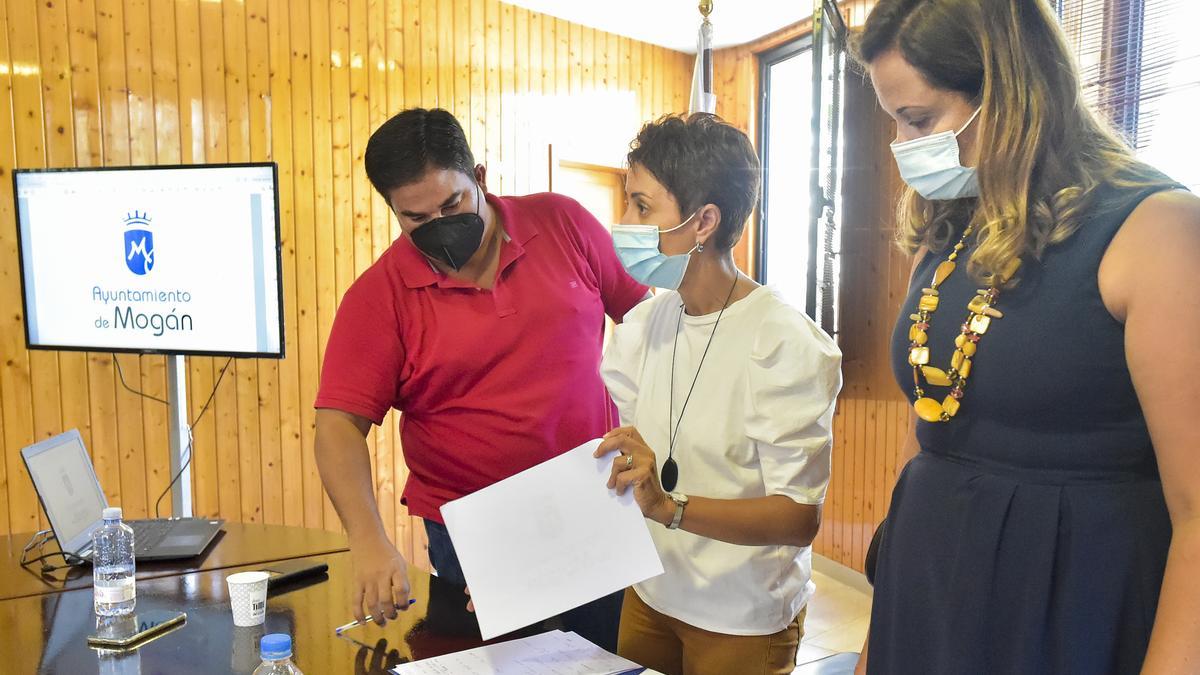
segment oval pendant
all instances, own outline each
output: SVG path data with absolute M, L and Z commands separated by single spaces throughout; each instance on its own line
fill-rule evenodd
M 665 491 L 670 492 L 675 489 L 678 479 L 678 467 L 673 458 L 669 458 L 665 461 L 661 471 L 660 479 L 662 486 Z
M 943 421 L 942 416 L 944 410 L 940 403 L 933 399 L 925 397 L 916 400 L 914 404 L 915 411 L 920 418 L 931 423 Z

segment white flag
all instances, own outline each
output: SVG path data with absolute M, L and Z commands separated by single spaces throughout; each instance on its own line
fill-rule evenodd
M 714 93 L 713 78 L 713 30 L 711 22 L 705 18 L 698 32 L 696 59 L 693 76 L 689 109 L 690 113 L 702 112 L 716 114 L 716 97 Z

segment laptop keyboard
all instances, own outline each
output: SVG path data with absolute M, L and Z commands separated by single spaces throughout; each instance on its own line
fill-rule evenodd
M 126 521 L 134 531 L 135 537 L 135 554 L 147 552 L 162 542 L 173 528 L 173 522 L 166 520 L 144 520 L 140 521 Z

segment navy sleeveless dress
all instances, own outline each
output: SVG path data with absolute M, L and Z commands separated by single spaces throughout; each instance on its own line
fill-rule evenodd
M 1105 189 L 1091 216 L 1071 238 L 1047 251 L 1041 263 L 1026 261 L 1018 288 L 1001 293 L 995 307 L 1004 313 L 981 339 L 959 413 L 948 423 L 917 422 L 921 452 L 901 473 L 880 539 L 867 666 L 873 675 L 1098 674 L 1139 672 L 1148 645 L 1172 534 L 1152 444 L 1124 357 L 1124 328 L 1104 307 L 1096 280 L 1099 263 L 1113 237 L 1137 204 L 1158 189 L 1137 191 Z M 969 245 L 956 271 L 940 287 L 940 303 L 928 330 L 932 365 L 946 370 L 969 302 L 981 285 L 966 274 Z M 912 370 L 907 361 L 909 325 L 921 292 L 946 254 L 928 254 L 918 268 L 891 340 L 892 364 L 898 382 L 912 400 Z M 923 384 L 928 395 L 940 402 L 948 390 Z

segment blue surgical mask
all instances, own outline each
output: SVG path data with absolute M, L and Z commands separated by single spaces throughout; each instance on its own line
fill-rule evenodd
M 661 234 L 675 231 L 685 226 L 697 214 L 693 213 L 689 218 L 677 226 L 666 230 L 659 230 L 655 225 L 638 225 L 622 224 L 614 225 L 611 230 L 616 251 L 621 262 L 632 277 L 645 285 L 672 290 L 678 289 L 683 279 L 691 254 L 700 248 L 698 243 L 689 253 L 670 256 L 663 254 L 659 247 Z
M 892 143 L 891 147 L 903 180 L 927 200 L 949 200 L 979 196 L 978 178 L 975 168 L 961 166 L 957 138 L 980 114 L 980 107 L 957 132 L 947 131 L 900 143 Z

